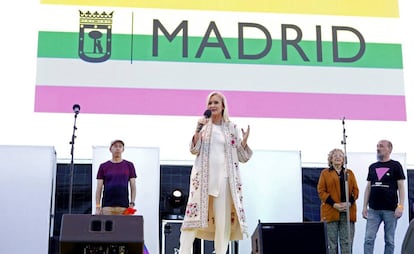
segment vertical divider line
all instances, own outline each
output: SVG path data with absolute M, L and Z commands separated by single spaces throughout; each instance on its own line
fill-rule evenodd
M 132 22 L 131 27 L 131 50 L 130 55 L 131 57 L 130 60 L 131 65 L 133 61 L 133 46 L 134 30 L 134 12 L 132 12 L 131 21 Z

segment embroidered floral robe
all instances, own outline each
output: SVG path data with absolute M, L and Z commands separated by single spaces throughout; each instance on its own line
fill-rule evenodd
M 209 154 L 212 126 L 211 120 L 203 128 L 195 145 L 191 141 L 190 149 L 191 153 L 197 155 L 191 172 L 189 196 L 184 219 L 182 229 L 197 229 L 197 238 L 209 240 L 214 240 L 215 227 L 214 226 L 214 220 L 212 212 L 212 202 L 209 202 L 208 186 L 209 164 Z M 248 236 L 245 212 L 243 206 L 242 184 L 239 169 L 239 162 L 245 163 L 252 157 L 252 151 L 247 145 L 244 150 L 241 144 L 242 139 L 240 131 L 234 123 L 230 122 L 225 122 L 222 126 L 225 139 L 225 159 L 228 170 L 228 177 L 233 206 L 231 214 L 231 231 L 230 240 L 242 240 L 244 235 Z

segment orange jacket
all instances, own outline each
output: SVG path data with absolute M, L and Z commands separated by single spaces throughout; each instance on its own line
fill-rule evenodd
M 317 188 L 319 197 L 321 201 L 320 216 L 321 214 L 321 221 L 331 222 L 334 221 L 339 221 L 340 216 L 340 212 L 331 205 L 325 202 L 329 197 L 336 203 L 341 203 L 340 183 L 339 178 L 337 172 L 333 169 L 325 168 L 321 173 L 319 179 Z M 348 173 L 348 180 L 349 200 L 357 200 L 359 194 L 359 190 L 357 184 L 355 176 L 349 168 L 346 172 Z M 349 210 L 350 216 L 350 221 L 355 222 L 356 220 L 356 201 L 351 206 Z

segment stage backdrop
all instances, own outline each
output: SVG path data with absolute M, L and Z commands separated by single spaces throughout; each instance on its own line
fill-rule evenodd
M 144 238 L 145 244 L 150 253 L 153 254 L 159 253 L 159 202 L 160 180 L 159 148 L 135 147 L 130 147 L 126 146 L 123 154 L 123 158 L 134 163 L 137 175 L 136 184 L 137 182 L 137 194 L 135 202 L 136 203 L 137 215 L 142 215 L 144 219 Z M 92 176 L 92 186 L 93 194 L 92 203 L 93 215 L 95 212 L 95 204 L 96 178 L 99 167 L 100 164 L 111 159 L 111 154 L 108 147 L 93 147 Z
M 195 116 L 204 111 L 200 103 L 210 90 L 223 90 L 230 101 L 238 101 L 231 109 L 233 116 L 247 117 L 337 119 L 345 116 L 349 119 L 366 120 L 390 120 L 405 121 L 406 117 L 400 24 L 397 0 L 388 0 L 345 1 L 304 0 L 278 1 L 267 0 L 247 1 L 181 1 L 149 0 L 135 1 L 97 0 L 41 0 L 39 11 L 38 57 L 35 96 L 35 112 L 69 112 L 75 102 L 82 105 L 82 113 L 93 113 Z M 187 105 L 200 105 L 192 108 Z
M 1 224 L 0 237 L 0 253 L 16 254 L 27 253 L 48 253 L 49 247 L 48 245 L 53 223 L 53 214 L 52 202 L 54 201 L 53 188 L 53 180 L 55 175 L 56 163 L 56 155 L 53 147 L 41 146 L 0 146 L 0 159 L 1 163 L 0 172 L 3 177 L 0 177 L 0 202 L 1 206 L 0 213 Z

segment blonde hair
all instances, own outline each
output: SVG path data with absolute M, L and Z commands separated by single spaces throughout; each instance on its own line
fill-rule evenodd
M 338 152 L 342 155 L 343 158 L 345 158 L 345 156 L 344 152 L 340 149 L 334 148 L 336 149 L 331 150 L 328 155 L 328 163 L 329 167 L 333 166 L 332 161 L 333 155 Z
M 222 113 L 223 120 L 224 122 L 228 122 L 230 121 L 229 117 L 227 101 L 226 97 L 220 92 L 216 91 L 212 91 L 207 97 L 206 106 L 208 107 L 209 102 L 212 96 L 216 95 L 220 97 L 222 101 L 223 110 Z

